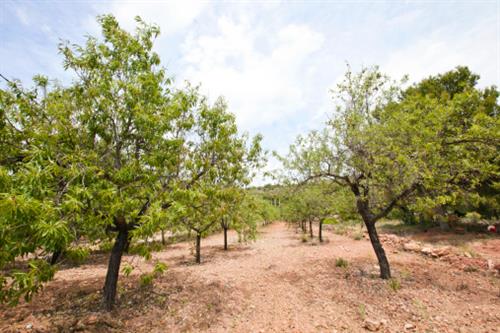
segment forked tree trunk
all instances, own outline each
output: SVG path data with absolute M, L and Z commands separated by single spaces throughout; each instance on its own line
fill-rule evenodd
M 196 238 L 196 252 L 195 257 L 196 263 L 200 264 L 201 262 L 201 234 L 199 233 L 197 233 Z
M 228 230 L 227 226 L 225 226 L 223 227 L 224 231 L 224 250 L 228 250 L 228 245 L 227 234 Z
M 322 242 L 323 242 L 322 231 L 323 219 L 320 219 L 319 222 L 319 241 Z
M 391 278 L 391 273 L 389 263 L 386 256 L 384 249 L 378 237 L 377 230 L 376 232 L 375 222 L 369 221 L 365 221 L 365 222 L 372 246 L 376 254 L 380 268 L 380 277 L 383 279 L 387 279 Z
M 312 220 L 309 220 L 309 224 L 310 234 L 311 240 L 313 237 L 313 231 L 312 224 Z
M 118 277 L 121 263 L 122 256 L 127 246 L 128 240 L 128 230 L 126 229 L 119 230 L 119 231 L 112 249 L 109 261 L 108 266 L 105 283 L 103 291 L 104 304 L 107 310 L 111 310 L 115 301 L 117 286 Z

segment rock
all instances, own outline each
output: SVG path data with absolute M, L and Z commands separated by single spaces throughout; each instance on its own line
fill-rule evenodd
M 31 330 L 33 328 L 33 324 L 32 323 L 28 323 L 25 327 L 26 329 Z
M 415 330 L 416 328 L 416 326 L 414 324 L 410 323 L 406 323 L 404 326 L 404 330 L 406 331 Z
M 468 258 L 472 258 L 472 255 L 468 252 L 464 252 L 464 256 Z
M 425 255 L 431 255 L 431 254 L 433 250 L 433 249 L 429 247 L 425 247 L 423 248 L 422 248 L 420 252 Z
M 421 246 L 417 242 L 411 241 L 409 242 L 408 242 L 403 245 L 403 249 L 407 251 L 412 251 L 417 252 L 421 251 Z
M 365 319 L 363 326 L 364 328 L 370 331 L 377 331 L 381 328 L 382 324 L 380 321 L 378 321 L 370 319 Z
M 431 256 L 436 258 L 448 255 L 449 253 L 450 255 L 450 251 L 449 247 L 444 247 L 440 248 L 434 249 L 431 251 Z

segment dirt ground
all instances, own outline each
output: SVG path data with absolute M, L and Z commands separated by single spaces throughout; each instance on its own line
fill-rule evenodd
M 302 242 L 302 235 L 284 223 L 275 223 L 261 229 L 257 241 L 247 244 L 236 244 L 236 234 L 230 233 L 230 251 L 222 251 L 222 234 L 212 235 L 202 241 L 202 265 L 193 265 L 192 246 L 190 242 L 174 244 L 155 254 L 150 264 L 134 256 L 125 256 L 124 261 L 139 266 L 129 277 L 120 276 L 119 297 L 116 309 L 109 313 L 101 311 L 100 292 L 104 280 L 107 257 L 103 254 L 94 254 L 85 265 L 61 269 L 53 280 L 30 304 L 22 304 L 15 308 L 0 308 L 0 332 L 298 332 L 366 332 L 370 329 L 382 332 L 500 332 L 500 281 L 497 273 L 488 269 L 488 263 L 500 263 L 500 238 L 459 238 L 454 244 L 438 234 L 416 234 L 397 239 L 405 241 L 409 238 L 434 245 L 445 243 L 451 247 L 450 254 L 437 258 L 403 250 L 401 243 L 386 235 L 382 235 L 394 277 L 390 282 L 377 278 L 376 260 L 370 244 L 366 237 L 356 240 L 348 235 L 338 235 L 326 230 L 324 243 L 319 244 L 317 240 Z M 168 264 L 169 269 L 150 286 L 140 286 L 139 274 L 151 271 L 155 259 Z M 347 260 L 347 267 L 336 267 L 338 257 Z

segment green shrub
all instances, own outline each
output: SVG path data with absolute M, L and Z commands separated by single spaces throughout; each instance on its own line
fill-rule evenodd
M 140 287 L 143 288 L 150 286 L 151 286 L 154 278 L 155 277 L 153 273 L 144 273 L 142 274 L 141 274 L 139 282 L 140 282 Z
M 478 213 L 474 211 L 472 212 L 470 212 L 466 213 L 465 217 L 468 222 L 475 223 L 479 222 L 479 221 L 481 218 L 481 214 Z
M 110 240 L 103 240 L 99 245 L 99 249 L 104 252 L 110 252 L 112 249 L 114 245 L 114 242 Z
M 152 285 L 153 282 L 155 278 L 157 278 L 162 275 L 166 271 L 168 267 L 165 263 L 159 262 L 157 262 L 151 272 L 141 274 L 139 282 L 141 287 L 144 288 Z
M 90 254 L 90 252 L 88 248 L 80 247 L 77 247 L 73 248 L 68 248 L 65 252 L 65 256 L 73 263 L 77 264 L 81 264 L 86 261 Z

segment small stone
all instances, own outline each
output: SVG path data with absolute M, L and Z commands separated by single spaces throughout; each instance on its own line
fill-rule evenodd
M 449 247 L 444 247 L 436 249 L 435 249 L 431 251 L 431 256 L 435 257 L 436 258 L 448 255 L 450 252 L 450 251 Z
M 25 327 L 27 329 L 31 330 L 33 328 L 33 324 L 32 323 L 28 323 Z
M 432 248 L 428 247 L 425 247 L 421 249 L 421 253 L 427 255 L 431 255 L 432 251 L 433 251 Z
M 366 319 L 363 324 L 363 327 L 368 330 L 371 331 L 378 331 L 382 325 L 380 321 L 373 320 L 369 319 Z
M 407 332 L 408 331 L 416 329 L 416 326 L 414 324 L 410 323 L 406 323 L 404 326 L 404 328 Z
M 409 251 L 419 252 L 421 250 L 421 246 L 416 242 L 412 241 L 409 242 L 404 244 L 403 247 L 404 250 Z
M 468 252 L 464 252 L 464 256 L 468 258 L 472 258 L 472 255 Z

